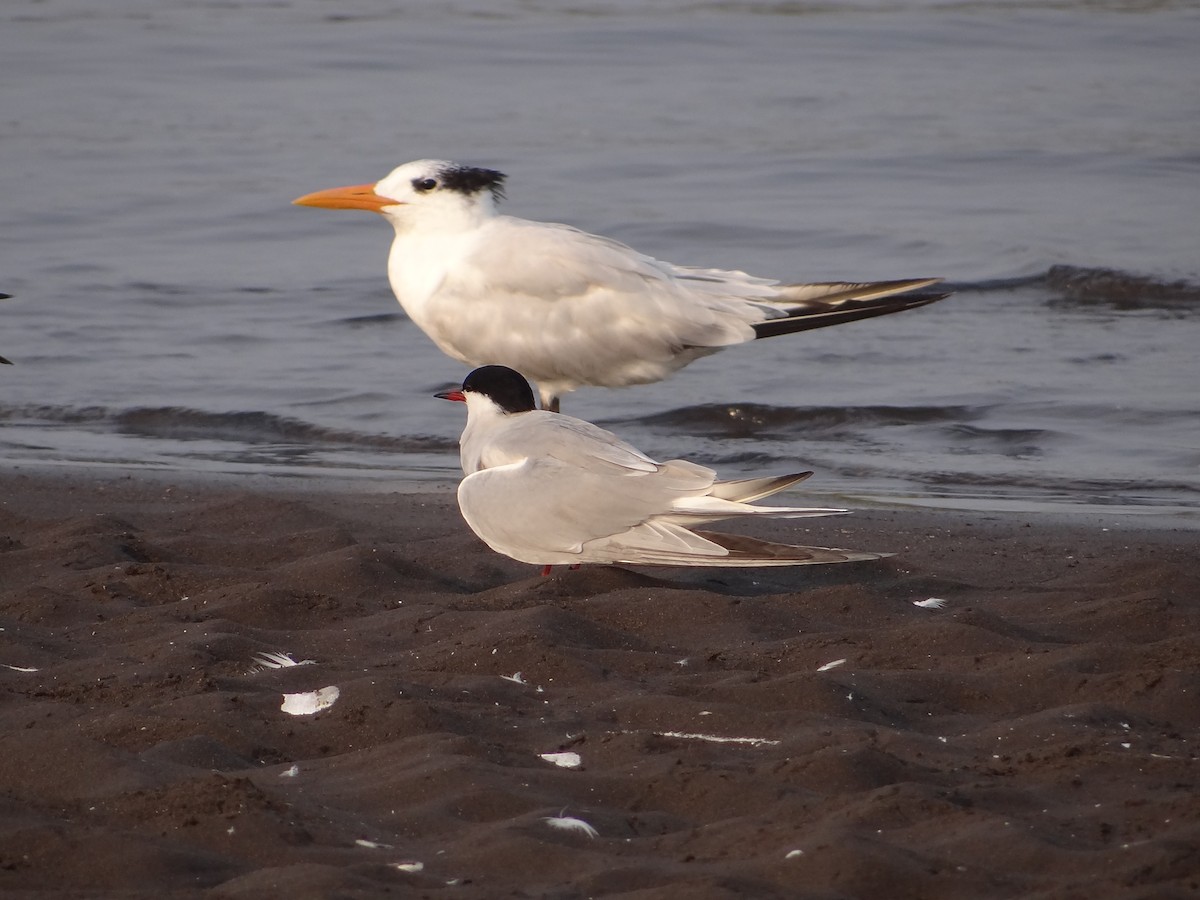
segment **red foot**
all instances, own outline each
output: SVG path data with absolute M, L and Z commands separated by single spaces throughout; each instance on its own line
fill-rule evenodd
M 543 578 L 551 574 L 553 566 L 548 564 L 543 567 L 541 574 Z M 572 571 L 580 569 L 581 564 L 573 564 L 568 567 Z

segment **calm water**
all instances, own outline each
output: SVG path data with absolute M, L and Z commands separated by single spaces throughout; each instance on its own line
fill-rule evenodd
M 498 168 L 510 174 L 506 212 L 598 230 L 677 263 L 725 266 L 792 280 L 946 275 L 959 293 L 924 311 L 724 351 L 660 385 L 572 394 L 567 411 L 604 423 L 657 456 L 685 455 L 735 474 L 814 467 L 811 489 L 857 499 L 1029 510 L 1086 506 L 1200 522 L 1200 71 L 1198 3 L 901 3 L 486 2 L 82 0 L 10 1 L 0 10 L 0 291 L 0 352 L 17 364 L 0 368 L 0 466 L 74 465 L 361 479 L 376 484 L 455 477 L 462 410 L 429 396 L 465 375 L 401 316 L 383 276 L 390 229 L 375 216 L 292 208 L 291 198 L 318 188 L 377 179 L 401 161 L 434 155 Z

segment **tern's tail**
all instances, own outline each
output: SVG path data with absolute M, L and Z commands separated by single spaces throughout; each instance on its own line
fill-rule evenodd
M 882 559 L 894 554 L 781 544 L 746 536 L 703 531 L 692 532 L 692 537 L 704 542 L 702 547 L 640 547 L 626 559 L 614 560 L 621 563 L 639 565 L 695 566 L 712 567 L 772 567 L 829 564 Z
M 941 279 L 934 278 L 862 283 L 823 283 L 788 285 L 780 288 L 778 297 L 774 302 L 784 315 L 753 325 L 757 338 L 767 337 L 814 329 L 916 308 L 949 297 L 949 292 L 915 292 L 920 288 L 938 283 Z
M 806 472 L 781 476 L 771 476 L 760 478 L 721 482 L 716 483 L 709 492 L 709 496 L 731 501 L 746 503 L 772 495 L 810 477 L 814 472 Z

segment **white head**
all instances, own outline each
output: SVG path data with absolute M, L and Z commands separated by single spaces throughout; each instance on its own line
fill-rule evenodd
M 418 220 L 427 225 L 440 219 L 455 220 L 486 218 L 494 213 L 496 202 L 503 197 L 504 174 L 494 170 L 467 166 L 444 160 L 427 160 L 408 162 L 398 167 L 377 183 L 345 186 L 309 194 L 293 201 L 297 205 L 345 209 L 363 209 L 380 213 L 399 227 Z

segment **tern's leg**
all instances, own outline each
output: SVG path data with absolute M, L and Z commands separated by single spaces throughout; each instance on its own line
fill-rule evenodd
M 543 567 L 541 574 L 543 578 L 551 574 L 553 566 L 548 564 Z M 581 564 L 571 564 L 568 568 L 572 571 L 577 570 L 581 568 Z

